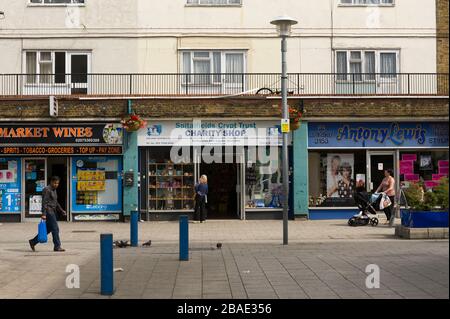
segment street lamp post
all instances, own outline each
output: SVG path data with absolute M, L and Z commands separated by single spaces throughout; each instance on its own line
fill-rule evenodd
M 278 33 L 281 38 L 282 68 L 281 86 L 282 92 L 282 123 L 289 123 L 289 115 L 287 99 L 287 63 L 286 59 L 287 47 L 287 38 L 290 34 L 292 25 L 299 23 L 297 21 L 287 16 L 279 16 L 270 23 L 276 25 Z M 288 151 L 288 136 L 289 130 L 282 129 L 283 138 L 282 153 L 282 166 L 284 198 L 283 207 L 283 245 L 288 245 L 288 220 L 289 198 L 289 174 Z

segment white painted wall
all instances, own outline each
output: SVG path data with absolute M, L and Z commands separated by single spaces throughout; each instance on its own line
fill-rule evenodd
M 339 0 L 243 0 L 243 7 L 188 7 L 185 0 L 86 0 L 86 6 L 29 6 L 27 0 L 0 0 L 0 11 L 5 11 L 5 19 L 0 20 L 0 73 L 22 73 L 22 51 L 29 49 L 48 49 L 87 50 L 92 52 L 91 72 L 102 73 L 179 72 L 179 49 L 242 49 L 247 51 L 247 72 L 280 72 L 280 42 L 269 21 L 276 16 L 287 13 L 300 21 L 288 43 L 289 72 L 334 72 L 332 49 L 355 48 L 397 49 L 401 52 L 400 72 L 436 72 L 436 25 L 435 0 L 397 0 L 394 7 L 345 7 L 339 5 Z

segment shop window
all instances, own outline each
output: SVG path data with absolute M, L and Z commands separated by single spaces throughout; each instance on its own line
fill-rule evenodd
M 434 187 L 438 185 L 440 179 L 449 176 L 448 170 L 449 156 L 449 151 L 423 151 L 419 152 L 409 151 L 402 151 L 400 154 L 400 177 L 401 185 L 407 188 L 412 182 L 421 182 L 426 190 L 433 190 Z
M 356 206 L 353 197 L 357 183 L 362 183 L 366 184 L 366 151 L 357 151 L 353 152 L 309 152 L 309 203 L 310 207 L 351 207 Z
M 283 198 L 282 169 L 281 165 L 282 161 L 282 153 L 280 148 L 271 148 L 267 147 L 265 151 L 260 154 L 260 150 L 253 149 L 253 151 L 247 148 L 246 165 L 246 187 L 245 191 L 246 195 L 246 208 L 261 208 L 265 209 L 274 208 L 282 208 Z M 270 153 L 275 151 L 276 154 Z
M 16 158 L 0 158 L 0 213 L 19 213 L 21 209 L 21 175 L 20 160 Z
M 157 151 L 150 150 L 148 164 L 148 207 L 150 211 L 192 210 L 194 207 L 194 187 L 195 183 L 194 164 L 189 161 L 175 163 L 171 161 L 170 151 L 171 147 L 158 147 Z
M 122 196 L 121 193 L 121 160 L 117 158 L 91 157 L 85 158 L 73 158 L 73 163 L 72 167 L 75 177 L 73 180 L 74 205 L 73 210 L 76 212 L 98 212 L 121 211 Z

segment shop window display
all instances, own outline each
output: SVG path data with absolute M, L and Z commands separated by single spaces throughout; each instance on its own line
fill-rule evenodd
M 247 150 L 246 167 L 246 191 L 246 208 L 257 208 L 266 209 L 273 208 L 277 209 L 282 208 L 283 198 L 282 172 L 281 165 L 282 161 L 281 158 L 282 154 L 281 149 L 277 148 L 278 156 L 274 158 L 270 153 L 269 148 L 267 148 L 266 151 L 265 158 L 260 158 L 260 155 L 258 151 L 252 154 L 256 160 L 249 159 L 249 150 Z
M 310 207 L 354 207 L 355 203 L 353 198 L 355 189 L 358 183 L 366 183 L 366 151 L 357 151 L 355 152 L 310 152 L 309 157 L 309 195 L 310 193 L 309 203 Z
M 190 210 L 194 209 L 194 187 L 195 183 L 194 168 L 194 164 L 189 162 L 173 163 L 170 159 L 170 148 L 159 148 L 158 152 L 150 152 L 148 163 L 148 205 L 150 211 Z
M 21 188 L 20 161 L 19 159 L 7 158 L 0 158 L 0 213 L 16 213 L 20 212 L 21 206 L 21 202 L 20 200 L 21 196 L 20 192 Z
M 122 169 L 120 159 L 116 158 L 92 157 L 87 158 L 74 158 L 73 173 L 75 178 L 73 179 L 74 185 L 75 200 L 74 211 L 86 211 L 90 212 L 117 211 L 121 211 L 121 178 L 120 173 Z
M 411 151 L 402 151 L 400 154 L 400 177 L 401 185 L 407 188 L 411 183 L 418 182 L 422 183 L 426 190 L 431 190 L 438 185 L 441 178 L 449 176 L 449 155 L 448 151 L 423 151 L 419 152 Z

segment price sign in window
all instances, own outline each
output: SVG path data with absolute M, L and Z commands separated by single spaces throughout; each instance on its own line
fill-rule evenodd
M 14 158 L 0 158 L 0 213 L 20 213 L 21 209 L 21 172 L 20 159 Z

